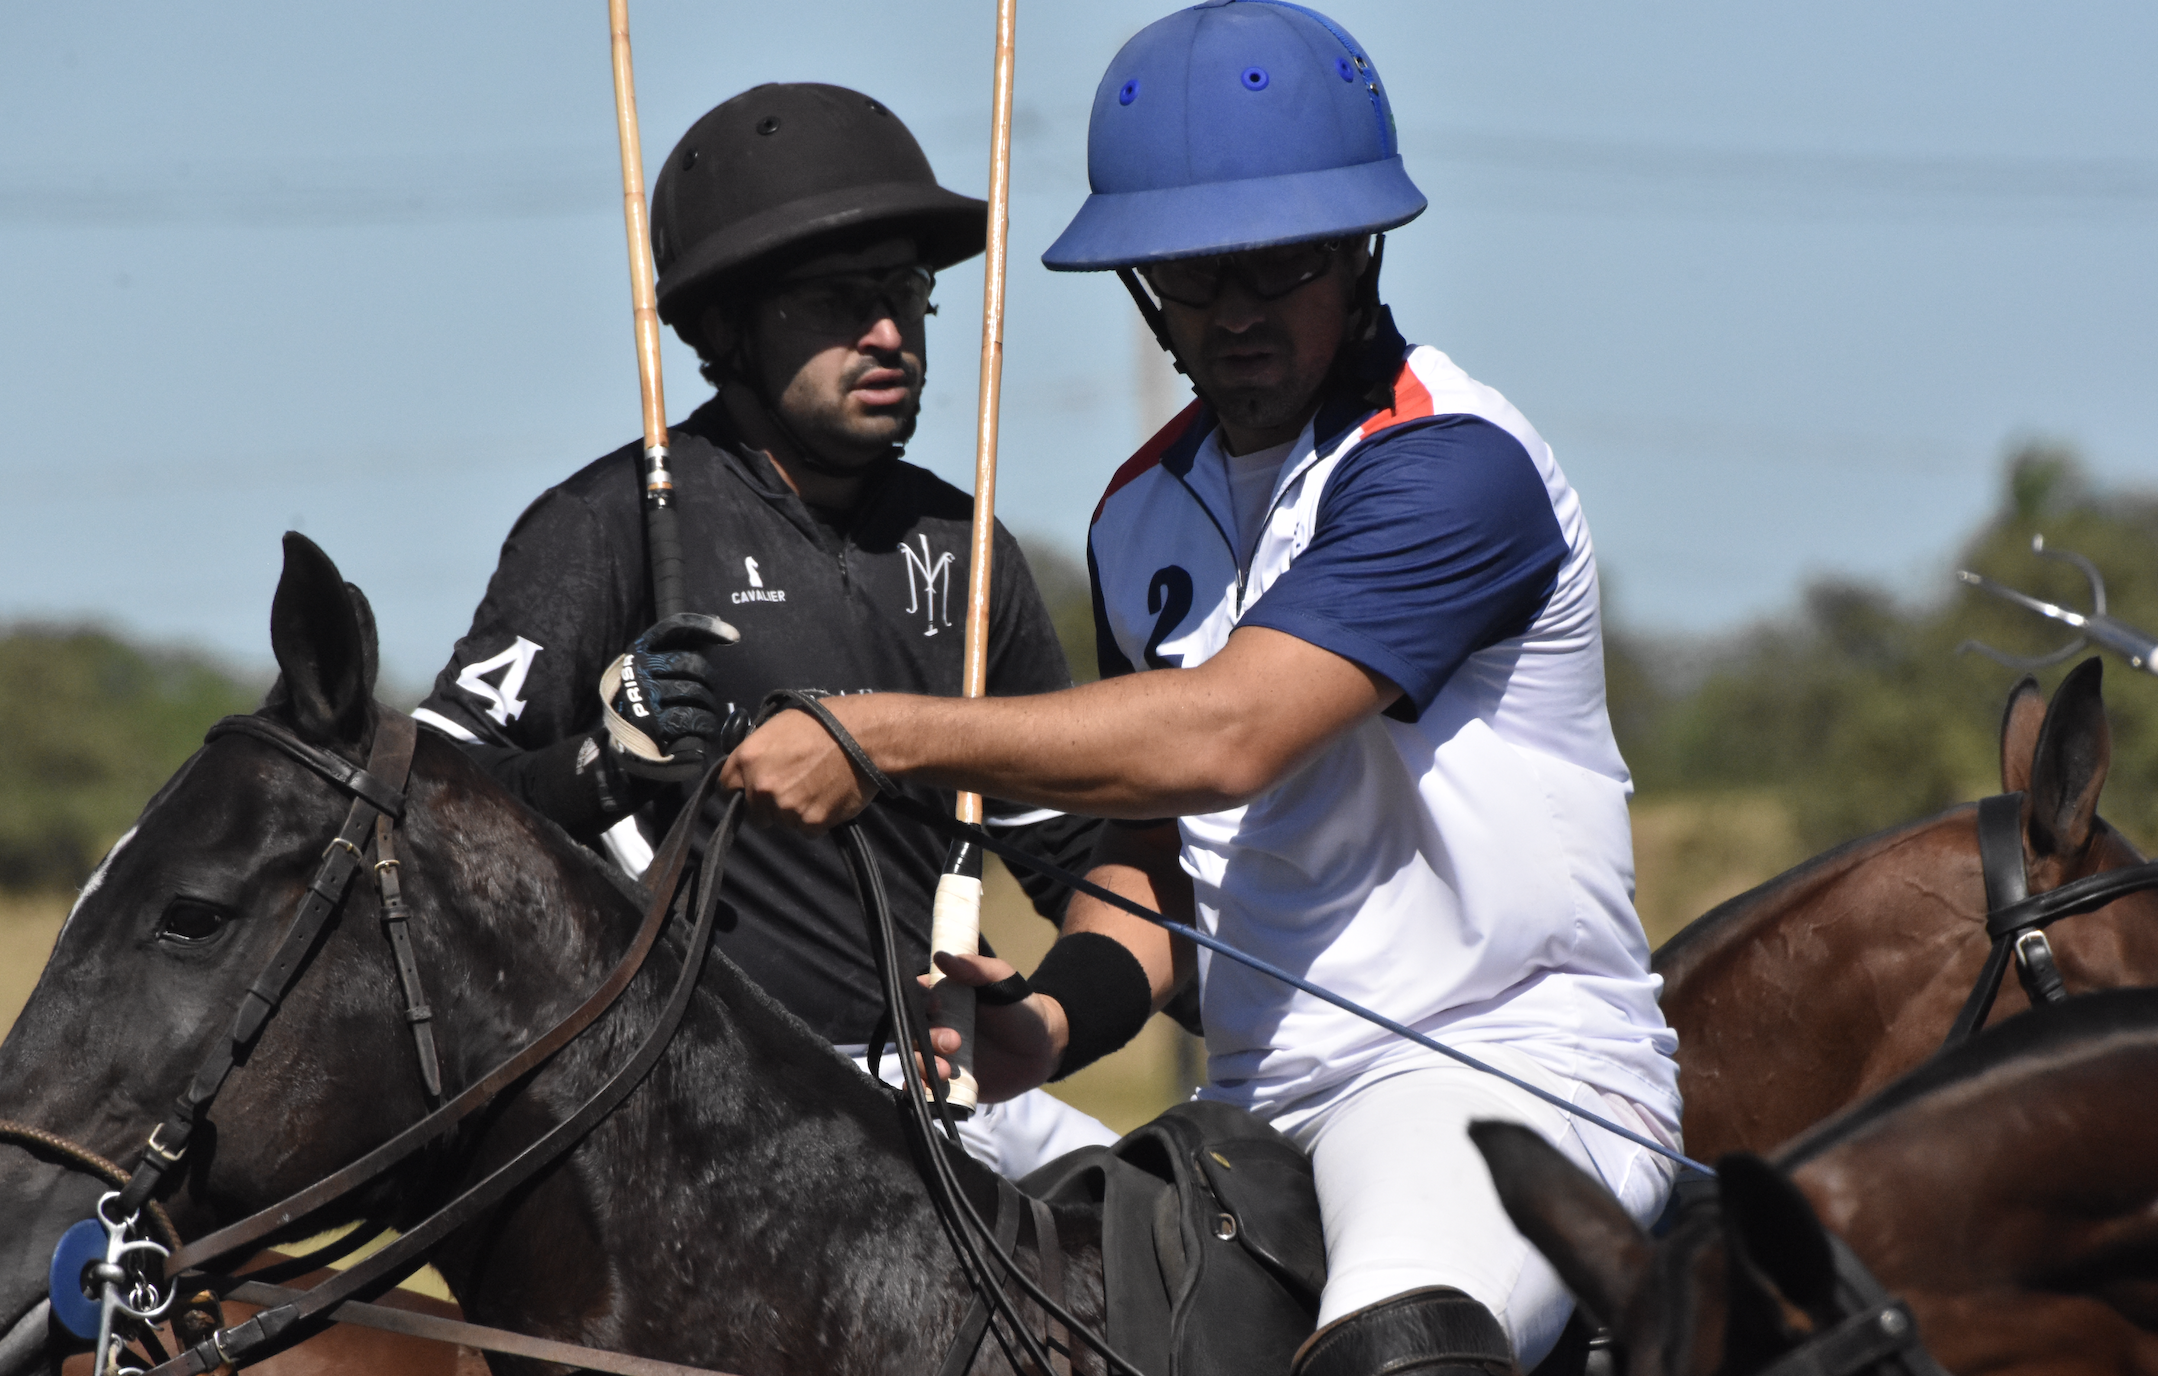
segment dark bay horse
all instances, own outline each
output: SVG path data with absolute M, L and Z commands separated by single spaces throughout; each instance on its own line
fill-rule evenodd
M 470 1318 L 527 1333 L 746 1374 L 936 1371 L 972 1298 L 910 1158 L 895 1098 L 830 1049 L 714 951 L 679 1030 L 649 1077 L 573 1151 L 447 1244 L 434 1258 Z M 110 1159 L 130 1164 L 274 945 L 350 799 L 254 737 L 226 734 L 206 746 L 164 787 L 85 887 L 32 998 L 0 1051 L 0 1117 L 55 1131 Z M 397 844 L 447 1086 L 468 1084 L 576 1005 L 622 953 L 639 922 L 640 899 L 559 830 L 500 793 L 455 747 L 421 732 Z M 396 972 L 364 882 L 355 882 L 290 996 L 216 1100 L 167 1205 L 181 1236 L 192 1237 L 273 1203 L 381 1143 L 427 1110 Z M 293 1223 L 295 1238 L 363 1215 L 403 1225 L 561 1120 L 632 1052 L 683 961 L 678 922 L 610 1013 L 466 1126 L 448 1150 L 417 1156 L 365 1197 Z M 318 746 L 362 760 L 377 717 L 372 619 L 318 549 L 290 540 L 271 626 L 282 677 L 263 713 Z M 15 1332 L 45 1294 L 47 1261 L 63 1228 L 88 1216 L 106 1184 L 15 1146 L 0 1146 L 0 1335 Z M 1068 1306 L 1088 1324 L 1102 1320 L 1099 1212 L 1056 1210 Z M 985 1218 L 996 1213 L 996 1183 L 987 1169 L 960 1159 L 961 1183 Z M 7 1376 L 48 1369 L 59 1347 L 7 1341 Z M 1039 1274 L 1032 1224 L 1022 1226 L 1020 1263 Z M 1003 1369 L 994 1342 L 982 1344 L 973 1370 Z
M 1938 1050 L 1989 952 L 1975 804 L 1965 804 L 1916 823 L 1846 844 L 1712 910 L 1662 946 L 1653 965 L 1665 980 L 1662 1009 L 1679 1036 L 1685 1136 L 1689 1152 L 1705 1161 L 1732 1150 L 1767 1151 L 1883 1085 Z M 2093 658 L 2068 675 L 2047 707 L 2028 678 L 2012 693 L 2000 736 L 2003 791 L 2024 793 L 2022 844 L 2031 894 L 2143 858 L 2096 810 L 2110 760 L 2110 739 L 2100 692 L 2101 663 Z M 2046 932 L 2069 992 L 2158 983 L 2158 893 L 2143 892 L 2054 925 Z M 2030 1000 L 2011 975 L 1991 1013 L 1993 1023 L 2027 1009 Z
M 1720 1160 L 1716 1197 L 1689 1204 L 1661 1242 L 1651 1242 L 1605 1191 L 1538 1138 L 1505 1124 L 1473 1127 L 1512 1219 L 1549 1259 L 1579 1299 L 1613 1328 L 1630 1376 L 1747 1376 L 1831 1327 L 1848 1308 L 1835 1302 L 1835 1265 L 1825 1224 L 1909 1311 L 1930 1353 L 1957 1376 L 2008 1372 L 2069 1376 L 2158 1372 L 2158 1116 L 2149 1106 L 2158 1077 L 2158 990 L 2113 990 L 2049 1006 L 1990 1030 L 1789 1145 L 1769 1162 L 1741 1153 Z

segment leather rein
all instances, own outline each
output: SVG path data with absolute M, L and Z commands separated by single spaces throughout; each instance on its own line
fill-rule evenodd
M 276 950 L 244 997 L 232 1025 L 148 1141 L 133 1175 L 53 1133 L 0 1122 L 0 1140 L 18 1139 L 122 1187 L 116 1213 L 130 1221 L 145 1207 L 159 1236 L 174 1247 L 166 1269 L 196 1309 L 221 1297 L 262 1306 L 254 1318 L 213 1332 L 166 1360 L 152 1336 L 144 1344 L 161 1359 L 144 1376 L 224 1376 L 306 1338 L 329 1322 L 349 1323 L 622 1376 L 728 1376 L 723 1373 L 370 1304 L 363 1300 L 417 1270 L 435 1246 L 571 1148 L 640 1084 L 670 1042 L 699 981 L 714 922 L 724 862 L 741 820 L 741 796 L 731 795 L 705 852 L 693 900 L 695 920 L 668 1003 L 629 1061 L 564 1121 L 371 1256 L 305 1291 L 273 1283 L 355 1250 L 380 1229 L 362 1227 L 311 1254 L 238 1276 L 210 1269 L 257 1254 L 268 1237 L 368 1184 L 431 1144 L 555 1054 L 609 1009 L 645 963 L 676 902 L 691 854 L 694 826 L 719 770 L 706 772 L 646 871 L 652 898 L 628 950 L 597 989 L 552 1028 L 445 1103 L 441 1101 L 440 1070 L 393 848 L 417 733 L 413 719 L 380 706 L 368 766 L 359 768 L 263 717 L 231 716 L 212 726 L 205 742 L 236 733 L 263 741 L 353 797 L 351 806 Z M 343 897 L 371 839 L 382 910 L 432 1111 L 344 1168 L 271 1206 L 182 1247 L 152 1192 L 184 1156 L 196 1124 L 296 982 Z M 1118 1376 L 1142 1376 L 1062 1306 L 1063 1258 L 1052 1213 L 999 1178 L 995 1224 L 985 1223 L 961 1190 L 946 1153 L 959 1150 L 941 1082 L 925 1084 L 918 1067 L 931 1057 L 920 999 L 898 967 L 895 922 L 866 840 L 851 825 L 840 832 L 902 1041 L 918 1163 L 975 1297 L 941 1364 L 942 1376 L 962 1376 L 986 1337 L 994 1337 L 1016 1369 L 1068 1376 L 1073 1338 L 1095 1345 Z M 1032 1221 L 1040 1278 L 1026 1276 L 1012 1255 L 1022 1213 Z M 998 1269 L 1034 1299 L 1040 1328 L 1005 1293 Z M 932 1115 L 943 1116 L 943 1140 L 931 1132 Z
M 264 1271 L 238 1278 L 210 1268 L 254 1254 L 265 1240 L 301 1218 L 355 1192 L 432 1144 L 550 1058 L 610 1009 L 645 963 L 673 911 L 691 851 L 694 825 L 717 770 L 698 785 L 647 871 L 652 898 L 627 951 L 593 992 L 554 1026 L 449 1100 L 440 1103 L 439 1061 L 409 935 L 392 837 L 405 806 L 407 778 L 418 732 L 411 717 L 378 706 L 373 745 L 364 769 L 313 745 L 268 718 L 234 715 L 213 725 L 205 742 L 242 734 L 272 747 L 351 796 L 352 803 L 275 951 L 243 997 L 231 1024 L 150 1138 L 113 1211 L 126 1220 L 148 1206 L 155 1228 L 169 1241 L 176 1241 L 152 1195 L 166 1174 L 182 1163 L 199 1119 L 298 979 L 372 843 L 381 902 L 432 1111 L 342 1169 L 267 1208 L 176 1249 L 166 1266 L 169 1275 L 197 1271 L 180 1288 L 267 1306 L 246 1322 L 218 1331 L 153 1367 L 147 1376 L 192 1376 L 233 1371 L 340 1319 L 629 1376 L 680 1376 L 693 1368 L 391 1310 L 360 1302 L 419 1268 L 432 1248 L 575 1145 L 638 1085 L 663 1053 L 694 992 L 712 930 L 722 869 L 740 819 L 739 796 L 730 799 L 706 851 L 694 898 L 695 920 L 670 998 L 632 1057 L 571 1115 L 375 1254 L 308 1290 L 292 1291 L 263 1283 Z M 114 1180 L 117 1168 L 54 1133 L 27 1128 L 0 1134 L 32 1141 L 77 1169 Z M 353 1246 L 342 1241 L 300 1261 L 300 1269 Z

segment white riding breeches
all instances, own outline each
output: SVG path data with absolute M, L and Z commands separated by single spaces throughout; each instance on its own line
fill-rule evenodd
M 1572 1309 L 1572 1299 L 1543 1257 L 1512 1227 L 1466 1128 L 1475 1119 L 1499 1119 L 1523 1123 L 1559 1147 L 1574 1163 L 1604 1183 L 1644 1227 L 1662 1210 L 1677 1169 L 1669 1159 L 1587 1123 L 1481 1071 L 1445 1061 L 1384 1072 L 1287 1107 L 1271 1122 L 1312 1156 L 1329 1266 L 1318 1322 L 1324 1324 L 1398 1294 L 1426 1286 L 1454 1286 L 1488 1307 L 1505 1327 L 1521 1369 L 1530 1370 L 1551 1351 Z M 1476 1044 L 1463 1051 L 1645 1136 L 1677 1146 L 1677 1129 L 1629 1101 L 1556 1074 L 1523 1052 L 1502 1045 Z
M 1113 1144 L 1120 1136 L 1098 1120 L 1037 1088 L 1006 1102 L 979 1105 L 972 1117 L 958 1124 L 960 1137 L 968 1153 L 1006 1178 L 1016 1180 L 1057 1157 L 1084 1146 Z M 897 1050 L 887 1050 L 878 1071 L 883 1082 L 896 1086 L 903 1082 Z M 868 1068 L 867 1052 L 855 1047 L 838 1047 L 866 1072 Z

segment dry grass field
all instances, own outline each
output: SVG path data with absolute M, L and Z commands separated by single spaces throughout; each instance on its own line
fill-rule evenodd
M 1634 821 L 1639 884 L 1638 906 L 1652 943 L 1658 945 L 1696 915 L 1803 859 L 1789 814 L 1767 796 L 1736 794 L 1653 799 L 1636 803 Z M 1138 1124 L 1189 1094 L 1203 1066 L 1197 1043 L 1165 1019 L 1157 1018 L 1131 1046 L 1050 1090 L 1122 1131 Z M 10 1026 L 28 998 L 72 900 L 70 895 L 0 895 L 0 1030 Z M 1034 914 L 1014 880 L 993 860 L 985 882 L 984 929 L 995 948 L 1022 968 L 1031 968 L 1051 941 L 1054 929 Z
M 1640 874 L 1640 914 L 1653 946 L 1708 909 L 1800 861 L 1800 844 L 1789 814 L 1768 796 L 1733 795 L 1646 799 L 1634 806 L 1634 848 Z M 1199 1045 L 1164 1018 L 1156 1018 L 1135 1043 L 1050 1090 L 1116 1129 L 1132 1128 L 1189 1094 L 1203 1065 Z M 71 895 L 0 895 L 0 1029 L 14 1026 L 71 903 Z M 1025 970 L 1033 967 L 1055 933 L 1034 911 L 1002 866 L 991 860 L 982 907 L 982 927 L 997 950 Z
M 1634 808 L 1640 910 L 1652 943 L 1660 944 L 1693 917 L 1798 861 L 1796 832 L 1787 813 L 1770 798 L 1740 795 L 1650 800 Z M 1201 1045 L 1166 1019 L 1156 1017 L 1132 1045 L 1050 1089 L 1051 1093 L 1123 1132 L 1189 1095 L 1204 1068 Z M 63 895 L 0 895 L 0 1035 L 11 1026 L 32 992 L 73 898 Z M 1035 914 L 1010 874 L 992 860 L 985 882 L 984 932 L 996 949 L 1023 969 L 1031 968 L 1050 944 L 1054 929 Z M 406 1282 L 407 1288 L 445 1300 L 450 1296 L 431 1267 Z
M 0 1032 L 11 1027 L 29 997 L 72 900 L 72 895 L 20 895 L 0 893 Z
M 1636 905 L 1652 948 L 1658 946 L 1707 910 L 1798 864 L 1807 855 L 1788 808 L 1766 793 L 1731 792 L 1637 799 L 1632 809 L 1637 877 Z

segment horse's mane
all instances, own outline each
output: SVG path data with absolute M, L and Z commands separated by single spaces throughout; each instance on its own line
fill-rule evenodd
M 896 1097 L 896 1091 L 868 1077 L 803 1020 L 748 976 L 716 942 L 707 947 L 699 996 L 719 998 L 747 1032 L 756 1036 L 764 1055 L 783 1062 L 824 1095 L 858 1098 L 865 1092 L 884 1102 Z M 623 900 L 622 911 L 612 917 L 633 929 L 652 899 L 649 891 L 603 854 L 573 838 L 563 827 L 510 793 L 475 763 L 449 738 L 422 728 L 422 746 L 415 756 L 415 773 L 423 768 L 421 761 L 437 748 L 458 783 L 486 795 L 492 804 L 513 812 L 529 829 L 529 838 L 566 869 L 595 875 Z M 662 932 L 657 947 L 678 961 L 687 937 L 687 920 L 679 911 Z M 656 991 L 629 995 L 632 1004 Z
M 1652 968 L 1668 977 L 1677 974 L 1677 964 L 1702 956 L 1708 944 L 1741 935 L 1753 921 L 1779 908 L 1790 891 L 1826 880 L 1871 857 L 1874 853 L 1976 805 L 1967 802 L 1954 805 L 1935 814 L 1845 842 L 1811 858 L 1745 892 L 1715 906 L 1664 942 L 1653 955 Z
M 2131 1035 L 2158 1041 L 2158 988 L 2127 988 L 2089 992 L 2006 1019 L 1960 1047 L 1942 1052 L 1866 1100 L 1806 1131 L 1776 1154 L 1776 1165 L 1789 1172 L 1883 1119 L 1935 1093 L 1984 1076 L 2015 1069 L 2026 1060 L 2056 1061 L 2087 1049 L 2087 1044 Z

